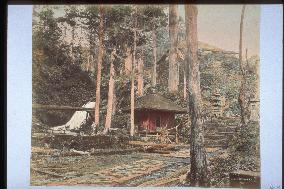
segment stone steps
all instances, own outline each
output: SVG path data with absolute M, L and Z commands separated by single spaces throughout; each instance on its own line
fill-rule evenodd
M 225 127 L 219 128 L 221 127 L 218 127 L 214 128 L 207 128 L 203 130 L 206 132 L 215 132 L 213 131 L 220 132 L 235 132 L 236 130 L 236 128 L 230 127 Z
M 206 144 L 206 146 L 205 144 L 206 148 L 227 148 L 227 146 L 222 144 Z
M 210 148 L 227 148 L 228 146 L 229 139 L 231 139 L 234 135 L 236 132 L 236 128 L 238 124 L 238 121 L 234 120 L 213 120 L 212 122 L 210 121 L 205 122 L 204 127 L 205 134 L 204 135 L 204 139 L 205 147 Z
M 216 145 L 214 144 L 219 145 L 217 144 L 223 145 L 227 143 L 227 139 L 221 139 L 217 140 L 205 140 L 205 145 L 210 144 Z
M 205 135 L 204 138 L 206 140 L 216 140 L 221 139 L 225 137 L 225 135 Z

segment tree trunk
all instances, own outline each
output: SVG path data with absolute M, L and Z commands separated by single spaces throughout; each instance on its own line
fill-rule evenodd
M 244 67 L 242 58 L 242 54 L 243 32 L 243 24 L 245 9 L 245 5 L 243 5 L 241 14 L 240 27 L 240 31 L 239 50 L 239 64 L 241 72 L 242 77 L 241 78 L 241 83 L 238 100 L 240 106 L 241 118 L 241 125 L 243 126 L 247 124 L 248 122 L 248 100 L 246 96 L 245 86 L 246 80 L 246 75 Z
M 103 55 L 103 45 L 104 27 L 104 9 L 102 5 L 100 5 L 100 16 L 99 33 L 99 39 L 98 50 L 98 54 L 97 69 L 98 67 L 97 74 L 97 79 L 96 92 L 96 96 L 95 113 L 95 122 L 93 130 L 96 132 L 96 130 L 99 124 L 99 115 L 100 107 L 99 109 L 100 103 L 100 96 L 101 78 L 101 74 Z
M 87 73 L 90 69 L 89 66 L 90 68 L 90 55 L 88 55 L 87 60 L 86 69 Z
M 186 69 L 187 64 L 185 59 L 185 55 L 178 49 L 178 54 L 179 60 L 183 62 L 183 97 L 186 102 L 187 98 L 187 80 L 186 76 L 187 78 L 187 72 L 186 74 L 187 67 Z
M 177 44 L 178 18 L 178 14 L 177 9 L 178 5 L 172 4 L 173 5 L 169 5 L 169 30 L 170 44 L 169 63 L 169 73 L 168 84 L 169 92 L 174 93 L 176 93 L 178 90 L 178 83 L 179 85 L 178 76 L 179 72 L 178 68 L 177 59 Z
M 184 81 L 183 92 L 184 100 L 188 99 L 187 98 L 187 82 L 186 75 L 186 71 L 185 70 L 187 69 L 184 69 Z
M 138 73 L 137 80 L 138 84 L 137 89 L 138 87 L 138 96 L 142 96 L 143 94 L 143 84 L 144 86 L 143 77 L 144 64 L 143 59 L 143 48 L 140 56 L 138 60 Z
M 115 82 L 112 84 L 114 84 L 113 89 L 114 90 L 113 95 L 113 102 L 112 113 L 113 117 L 116 113 L 116 111 L 117 103 L 118 103 L 116 95 Z
M 96 65 L 95 59 L 93 55 L 91 55 L 90 69 L 91 72 L 95 72 L 96 69 L 94 68 L 96 68 L 95 63 Z
M 114 80 L 113 78 L 115 73 L 114 70 L 113 62 L 114 60 L 114 50 L 111 54 L 110 63 L 110 74 L 109 85 L 108 98 L 107 111 L 105 124 L 105 128 L 104 133 L 106 133 L 108 132 L 110 127 L 111 127 L 112 115 L 113 111 L 113 105 L 114 89 Z
M 244 70 L 242 62 L 242 44 L 243 28 L 243 22 L 245 10 L 245 5 L 243 5 L 241 14 L 240 27 L 240 31 L 239 46 L 239 63 L 242 74 L 244 77 Z
M 153 45 L 152 50 L 153 48 L 153 66 L 152 81 L 152 86 L 155 87 L 156 85 L 156 76 L 157 78 L 156 73 L 157 72 L 156 69 L 157 58 L 157 54 L 156 39 L 157 41 L 156 36 L 156 31 L 154 28 L 152 31 L 153 44 L 151 45 Z
M 124 61 L 125 69 L 125 74 L 128 75 L 131 73 L 132 69 L 132 56 L 130 47 L 127 47 L 126 50 L 126 57 Z
M 74 65 L 75 60 L 74 51 L 74 44 L 75 30 L 75 26 L 72 26 L 72 32 L 71 30 L 72 35 L 71 44 L 71 56 L 72 62 Z
M 198 11 L 196 6 L 187 4 L 185 7 L 185 13 L 186 35 L 187 53 L 186 57 L 187 63 L 186 69 L 188 76 L 188 87 L 189 91 L 188 98 L 189 98 L 188 105 L 189 114 L 191 118 L 191 127 L 190 144 L 191 164 L 190 171 L 186 178 L 189 179 L 192 186 L 205 186 L 207 182 L 207 165 L 206 152 L 204 146 L 203 124 L 201 118 L 202 104 L 200 84 L 200 79 L 199 64 L 197 54 L 198 47 L 197 30 L 197 15 Z
M 135 93 L 134 88 L 135 72 L 136 56 L 136 32 L 137 18 L 135 14 L 134 32 L 133 30 L 134 33 L 133 52 L 132 66 L 131 79 L 131 107 L 130 124 L 130 135 L 131 137 L 134 136 L 134 131 L 135 127 L 134 120 L 134 103 L 135 98 L 134 93 Z M 136 15 L 136 11 L 135 9 L 135 13 Z
M 248 55 L 248 49 L 246 48 L 245 56 L 246 60 L 246 68 L 249 68 Z

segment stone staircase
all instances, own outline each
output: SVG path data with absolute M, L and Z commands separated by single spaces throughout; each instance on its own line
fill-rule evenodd
M 205 146 L 207 148 L 227 148 L 228 146 L 229 141 L 237 131 L 236 128 L 239 124 L 239 120 L 235 118 L 236 119 L 231 118 L 227 118 L 225 119 L 216 119 L 208 121 L 205 122 L 204 126 L 205 136 L 204 134 Z

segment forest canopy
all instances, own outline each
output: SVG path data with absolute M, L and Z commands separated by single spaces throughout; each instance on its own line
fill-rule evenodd
M 97 67 L 100 15 L 99 7 L 95 5 L 86 5 L 70 6 L 35 6 L 33 20 L 33 103 L 42 104 L 80 106 L 89 101 L 95 101 Z M 103 23 L 104 29 L 103 43 L 105 51 L 103 55 L 101 85 L 101 117 L 106 113 L 110 72 L 111 53 L 115 50 L 115 57 L 113 62 L 115 75 L 114 76 L 115 85 L 114 95 L 118 97 L 115 102 L 117 114 L 125 106 L 130 104 L 129 94 L 130 90 L 131 76 L 124 73 L 132 67 L 127 63 L 127 59 L 131 59 L 134 48 L 134 42 L 133 28 L 137 32 L 136 45 L 136 59 L 143 61 L 142 73 L 143 77 L 143 94 L 150 93 L 154 87 L 160 93 L 170 98 L 185 108 L 186 104 L 183 99 L 183 76 L 184 62 L 182 58 L 177 59 L 179 72 L 178 95 L 172 95 L 167 91 L 169 67 L 169 59 L 166 55 L 170 47 L 169 34 L 169 14 L 166 6 L 162 5 L 140 6 L 136 7 L 125 5 L 105 6 L 105 11 Z M 239 106 L 237 101 L 240 84 L 240 70 L 236 53 L 231 53 L 206 43 L 198 41 L 198 58 L 200 62 L 200 78 L 202 95 L 204 104 L 208 104 L 213 93 L 217 90 L 224 96 L 228 104 L 225 112 L 230 112 L 236 116 L 240 114 Z M 72 113 L 48 111 L 35 112 L 37 119 L 46 124 L 52 126 L 64 123 L 69 119 Z M 257 85 L 256 78 L 259 61 L 257 55 L 246 59 L 249 69 L 247 87 L 251 84 Z M 185 55 L 185 29 L 183 17 L 178 18 L 178 47 L 181 53 Z M 156 61 L 156 84 L 153 86 L 153 60 Z M 139 78 L 135 82 L 135 93 L 139 93 L 139 83 Z M 251 95 L 255 95 L 256 87 L 250 87 Z M 156 55 L 152 56 L 155 48 Z M 139 69 L 138 62 L 135 68 Z M 133 16 L 138 19 L 133 20 Z

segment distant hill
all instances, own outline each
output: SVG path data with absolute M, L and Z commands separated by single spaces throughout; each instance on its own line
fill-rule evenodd
M 217 51 L 230 53 L 237 54 L 236 52 L 225 50 L 221 48 L 215 46 L 204 42 L 198 41 L 198 48 L 207 51 L 205 50 L 210 51 Z M 180 41 L 179 44 L 179 48 L 186 48 L 186 41 L 184 40 L 185 41 Z
M 198 41 L 198 45 L 199 49 L 210 50 L 221 51 L 225 51 L 225 50 L 212 45 L 204 42 Z

